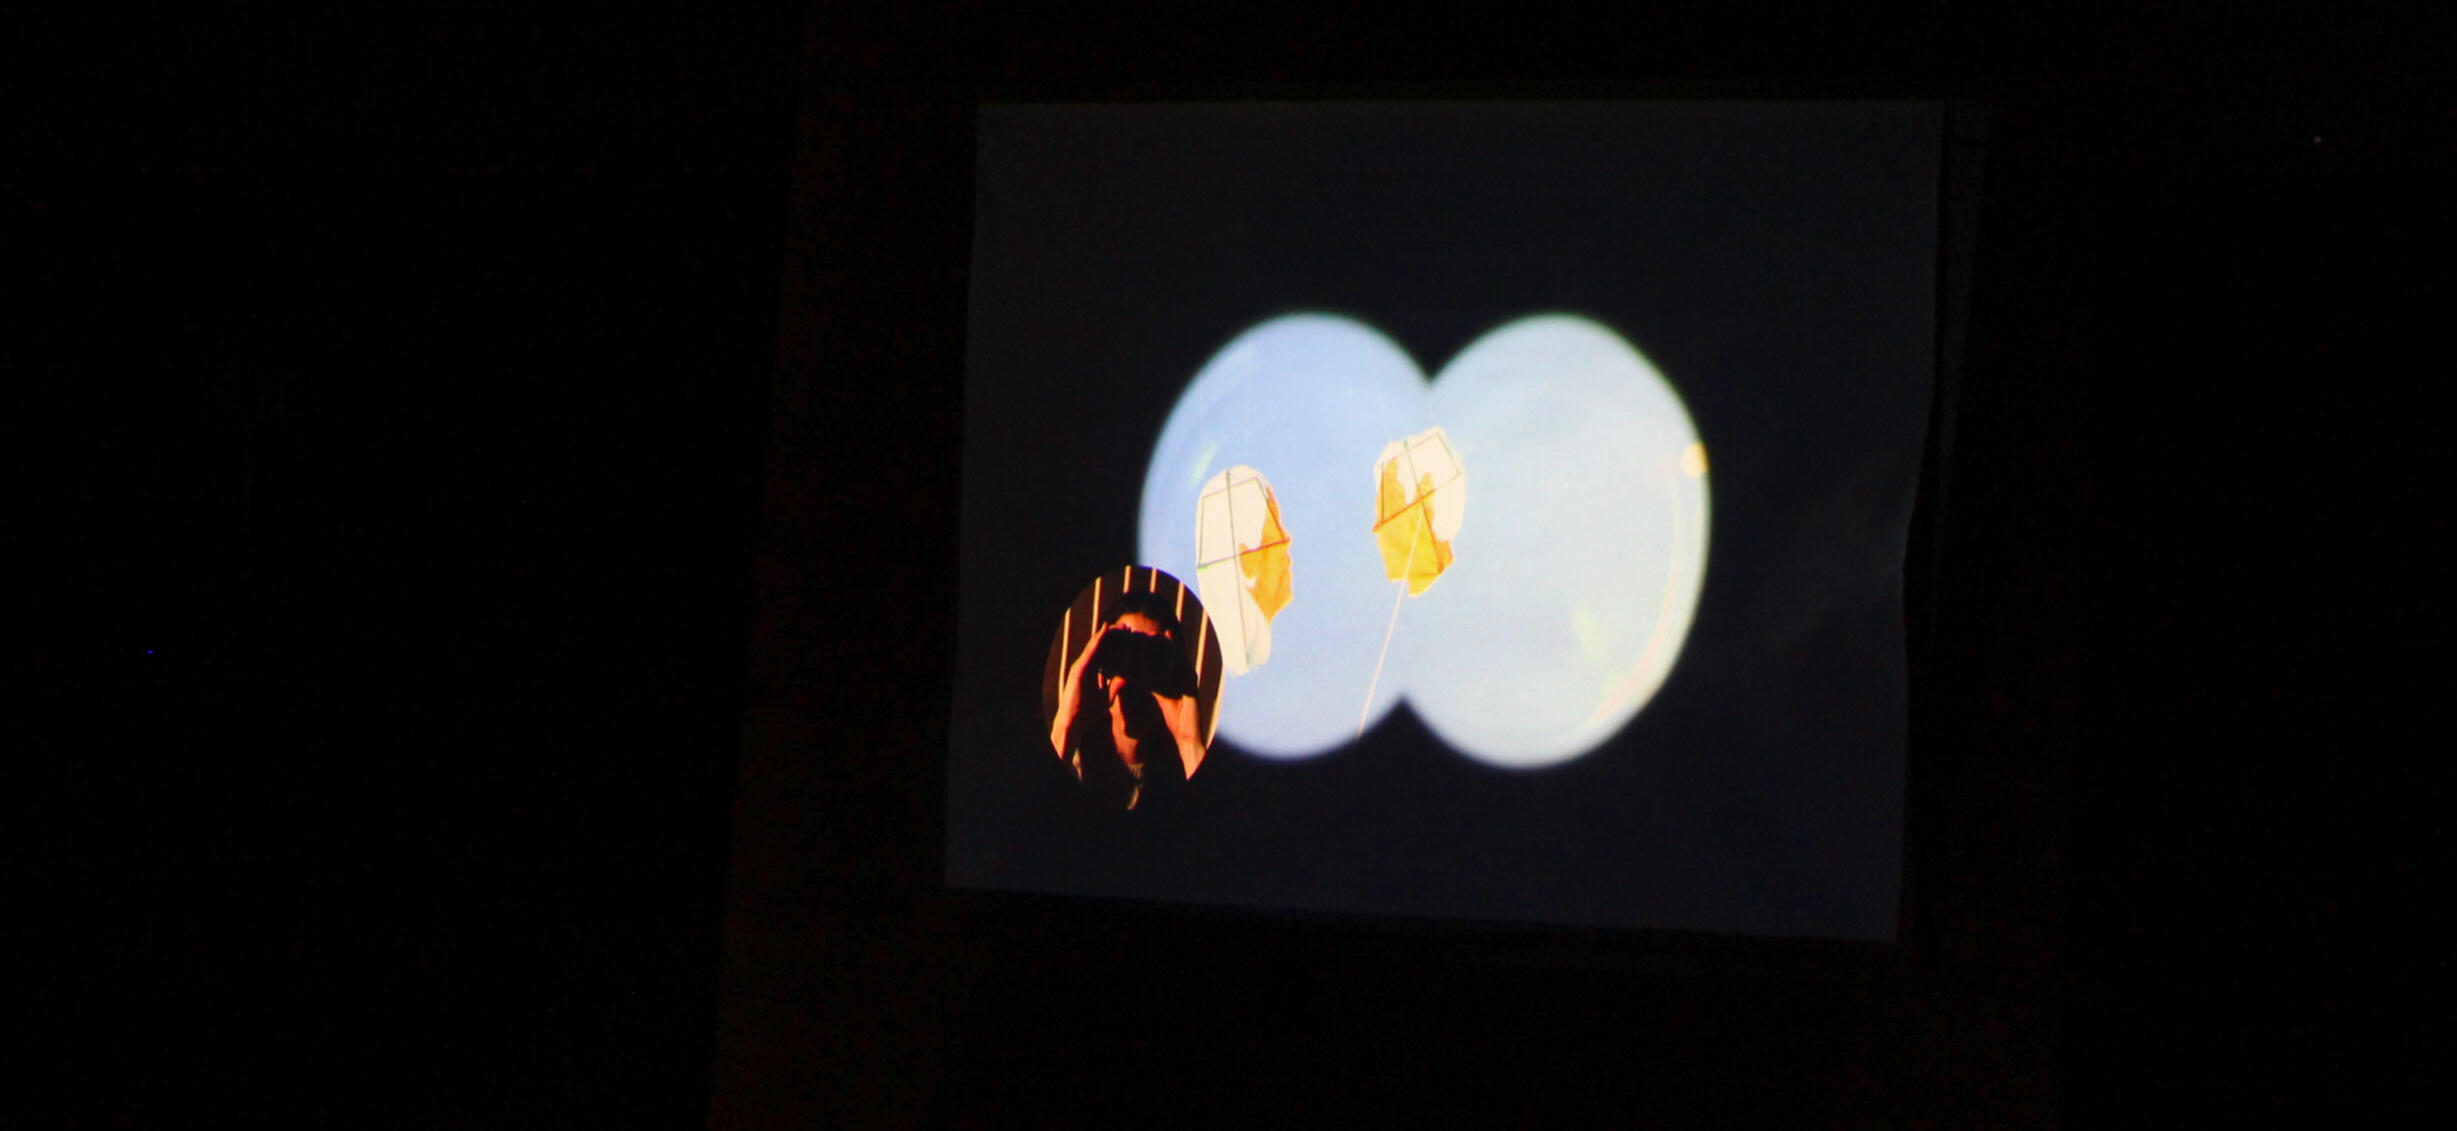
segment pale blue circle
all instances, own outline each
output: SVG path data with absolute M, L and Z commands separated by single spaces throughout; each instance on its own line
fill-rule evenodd
M 1487 334 L 1452 359 L 1432 386 L 1432 411 L 1451 436 L 1470 487 L 1470 508 L 1455 544 L 1456 559 L 1427 600 L 1401 614 L 1420 646 L 1392 659 L 1383 677 L 1402 679 L 1411 705 L 1449 745 L 1490 764 L 1522 769 L 1553 764 L 1584 754 L 1620 730 L 1661 686 L 1687 637 L 1704 578 L 1708 506 L 1701 445 L 1690 416 L 1669 383 L 1622 337 L 1584 318 L 1546 316 L 1519 320 Z

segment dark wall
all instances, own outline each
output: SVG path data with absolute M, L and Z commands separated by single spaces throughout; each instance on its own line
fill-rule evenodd
M 373 1126 L 1059 1125 L 1128 1110 L 1166 1122 L 1484 1117 L 1547 1124 L 1596 1110 L 1654 1124 L 2087 1125 L 2298 1104 L 2418 1106 L 2422 1058 L 2399 998 L 2424 980 L 2422 862 L 2442 855 L 2427 727 L 2447 606 L 2417 547 L 2440 536 L 2428 375 L 2400 346 L 2435 310 L 2456 123 L 2445 17 L 1994 17 L 1928 7 L 1906 20 L 1726 7 L 1589 16 L 1506 5 L 1475 17 L 1386 4 L 1153 15 L 1138 7 L 818 6 L 615 8 L 572 22 L 489 11 L 294 16 L 241 7 L 87 29 L 95 67 L 53 60 L 6 197 L 42 295 L 15 320 L 9 356 L 31 460 L 32 662 L 10 854 L 23 865 L 36 1122 L 77 1127 L 256 1123 L 289 1114 Z M 935 699 L 947 672 L 971 99 L 983 93 L 1153 93 L 1183 82 L 1499 83 L 1534 79 L 1980 96 L 1993 104 L 1963 388 L 1914 542 L 1912 606 L 1934 609 L 1916 678 L 1906 943 L 1881 954 L 1677 938 L 1545 938 L 937 896 Z
M 2368 691 L 2375 652 L 2320 666 L 2301 653 L 2312 622 L 2267 604 L 2329 605 L 2359 590 L 2353 560 L 2395 558 L 2409 529 L 2325 457 L 2284 479 L 2266 470 L 2312 443 L 2339 454 L 2395 427 L 2382 389 L 2310 382 L 2327 357 L 2381 368 L 2391 354 L 2368 329 L 2400 300 L 2364 269 L 2447 179 L 2425 54 L 2341 23 L 2197 22 L 2154 13 L 2117 24 L 1940 17 L 1885 26 L 1855 12 L 1806 21 L 1648 13 L 1617 33 L 1525 13 L 1466 20 L 1352 7 L 1282 21 L 910 14 L 817 20 L 803 107 L 805 197 L 786 284 L 785 369 L 814 377 L 779 403 L 776 459 L 809 475 L 770 481 L 771 593 L 749 710 L 716 1114 L 720 1125 L 1053 1123 L 1127 1110 L 1236 1125 L 1271 1118 L 1490 1118 L 1549 1123 L 1597 1109 L 1651 1122 L 2090 1123 L 2277 1103 L 2401 1104 L 2421 1077 L 2377 1000 L 2312 972 L 2361 951 L 2416 969 L 2395 943 L 2405 866 L 2345 848 L 2369 790 L 2413 772 L 2405 759 L 2297 789 L 2315 744 L 2368 747 L 2328 705 Z M 1974 96 L 1992 105 L 1963 378 L 1913 548 L 1912 605 L 1921 611 L 1905 946 L 1879 956 L 1663 938 L 1549 939 L 1383 923 L 1252 922 L 1194 912 L 939 896 L 934 681 L 949 664 L 953 466 L 907 456 L 955 444 L 962 303 L 971 99 L 1239 92 L 1241 80 L 1380 84 L 1378 94 L 1628 90 L 1617 79 L 1685 93 L 1903 92 Z M 901 587 L 878 606 L 803 600 L 884 573 Z M 817 553 L 842 528 L 873 530 L 861 562 Z M 2393 817 L 2376 831 L 2412 855 L 2432 834 Z M 2344 653 L 2359 634 L 2321 613 Z
M 20 546 L 36 564 L 30 734 L 5 743 L 36 788 L 11 790 L 10 859 L 28 874 L 7 931 L 34 944 L 12 1026 L 33 1055 L 1 1110 L 27 1104 L 22 1126 L 679 1126 L 704 1119 L 733 753 L 739 724 L 800 13 L 790 5 L 614 10 L 567 22 L 477 5 L 313 12 L 244 5 L 138 11 L 39 47 L 38 118 L 10 142 L 11 261 L 39 295 L 4 351 L 37 512 Z

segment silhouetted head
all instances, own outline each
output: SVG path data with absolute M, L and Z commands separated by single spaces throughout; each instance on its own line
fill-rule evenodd
M 1170 601 L 1146 592 L 1122 595 L 1103 608 L 1103 631 L 1090 667 L 1115 712 L 1123 702 L 1132 707 L 1142 706 L 1129 697 L 1129 692 L 1145 692 L 1174 698 L 1193 693 L 1195 681 L 1178 636 L 1182 628 Z

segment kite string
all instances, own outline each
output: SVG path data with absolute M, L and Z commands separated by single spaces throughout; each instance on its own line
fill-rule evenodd
M 1401 571 L 1398 588 L 1398 594 L 1386 629 L 1386 633 L 1360 717 L 1356 738 L 1360 740 L 1367 723 L 1374 694 L 1378 687 L 1379 675 L 1387 659 L 1388 649 L 1395 630 L 1397 616 L 1408 592 L 1409 585 L 1407 580 L 1415 552 L 1417 539 L 1411 538 L 1407 562 Z

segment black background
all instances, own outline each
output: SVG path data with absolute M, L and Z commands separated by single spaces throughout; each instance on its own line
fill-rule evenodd
M 1885 940 L 1896 930 L 1905 708 L 1901 554 L 1930 410 L 1945 109 L 1941 104 L 1763 105 L 1716 103 L 1521 106 L 1457 104 L 1007 108 L 984 115 L 970 280 L 957 648 L 950 712 L 948 876 L 970 886 L 1231 904 Z M 1411 715 L 1335 754 L 1288 763 L 1224 749 L 1209 779 L 1167 820 L 1086 816 L 1036 795 L 1046 725 L 1027 706 L 1057 604 L 1095 573 L 1141 557 L 1136 529 L 1154 444 L 1192 376 L 1251 323 L 1294 310 L 1337 311 L 1386 333 L 1430 381 L 1472 340 L 1521 316 L 1569 310 L 1609 325 L 1671 376 L 1715 466 L 1707 579 L 1679 667 L 1642 714 L 1580 758 L 1538 771 L 1495 772 L 1447 749 Z
M 2104 1125 L 2294 1109 L 2420 1111 L 2441 956 L 2425 946 L 2445 795 L 2426 722 L 2444 675 L 2445 587 L 2421 548 L 2445 539 L 2431 364 L 2401 348 L 2445 309 L 2443 209 L 2453 190 L 2448 16 L 2422 7 L 1984 16 L 1967 9 L 1436 10 L 1392 3 L 1154 15 L 1141 6 L 843 6 L 608 6 L 568 19 L 474 7 L 153 10 L 25 37 L 5 190 L 12 267 L 35 294 L 8 322 L 26 636 L 9 790 L 20 1123 L 63 1126 L 255 1125 L 276 1116 L 372 1126 L 546 1126 L 1055 1124 L 1076 1113 L 1435 1117 L 1705 1124 Z M 1914 675 L 1906 947 L 1852 961 L 1705 939 L 1595 945 L 1111 916 L 1094 909 L 1018 903 L 986 933 L 927 896 L 935 801 L 927 719 L 947 671 L 955 467 L 910 456 L 954 438 L 968 161 L 962 108 L 985 89 L 1257 81 L 1769 84 L 1793 96 L 1871 81 L 1987 96 L 1996 104 L 1955 453 L 1914 530 L 1936 633 Z M 717 936 L 731 803 L 743 854 L 734 916 L 720 1013 Z M 845 752 L 792 783 L 758 753 L 816 744 Z M 771 528 L 826 526 L 830 555 L 759 535 L 763 454 Z M 788 209 L 797 103 L 815 196 Z M 779 324 L 779 263 L 786 293 L 816 297 L 812 322 Z M 817 783 L 827 803 L 788 814 L 760 801 Z

